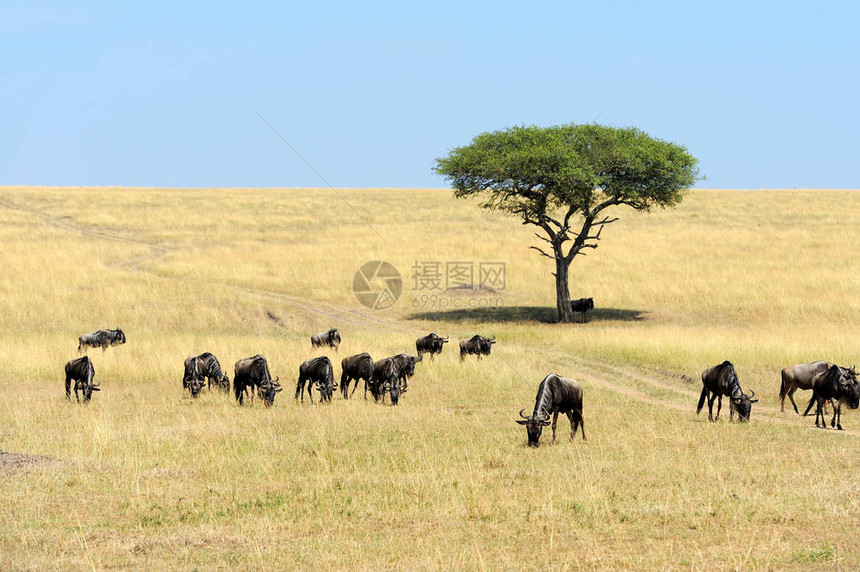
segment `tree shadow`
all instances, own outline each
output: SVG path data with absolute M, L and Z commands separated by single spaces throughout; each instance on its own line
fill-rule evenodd
M 419 312 L 408 315 L 406 319 L 415 320 L 464 322 L 471 321 L 505 323 L 523 322 L 558 323 L 558 316 L 556 307 L 514 306 L 510 307 L 474 308 L 427 312 Z M 607 308 L 597 308 L 587 313 L 587 323 L 595 322 L 612 321 L 627 322 L 644 321 L 646 317 L 646 311 L 634 310 Z M 580 323 L 580 317 L 578 312 L 575 316 L 575 323 Z

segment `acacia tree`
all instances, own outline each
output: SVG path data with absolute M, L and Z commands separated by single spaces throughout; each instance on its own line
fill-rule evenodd
M 456 198 L 476 197 L 481 199 L 481 207 L 520 216 L 524 225 L 533 225 L 541 229 L 534 234 L 549 246 L 529 246 L 554 261 L 558 316 L 560 322 L 572 322 L 574 315 L 571 309 L 569 287 L 569 267 L 575 257 L 597 247 L 604 227 L 619 220 L 604 214 L 611 206 L 626 205 L 641 211 L 649 211 L 656 206 L 663 208 L 677 205 L 698 176 L 697 160 L 684 147 L 654 138 L 635 128 L 615 128 L 591 124 L 581 125 L 570 124 L 545 128 L 534 127 L 516 127 L 479 135 L 468 145 L 454 149 L 445 157 L 437 159 L 436 172 L 450 180 Z

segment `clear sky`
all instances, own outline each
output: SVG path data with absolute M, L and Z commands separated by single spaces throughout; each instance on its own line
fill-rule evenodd
M 699 159 L 706 188 L 860 188 L 860 3 L 854 2 L 450 2 L 258 2 L 248 6 L 238 2 L 52 2 L 5 0 L 0 11 L 0 184 L 166 186 L 326 186 L 317 173 L 334 187 L 443 187 L 446 181 L 433 173 L 434 159 L 481 133 L 514 125 L 588 123 L 639 127 L 653 136 L 684 145 Z M 260 116 L 306 159 L 312 169 L 285 144 Z

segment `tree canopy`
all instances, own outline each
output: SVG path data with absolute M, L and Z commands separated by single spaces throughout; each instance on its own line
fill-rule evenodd
M 648 211 L 655 207 L 672 207 L 683 199 L 684 191 L 694 184 L 698 176 L 697 160 L 682 146 L 656 139 L 636 128 L 616 128 L 591 124 L 581 125 L 570 124 L 545 128 L 533 126 L 516 127 L 477 135 L 469 145 L 453 149 L 446 157 L 437 159 L 436 172 L 450 180 L 456 198 L 480 197 L 482 207 L 510 213 L 521 217 L 523 223 L 540 227 L 545 233 L 538 238 L 550 244 L 551 254 L 539 247 L 530 247 L 556 261 L 557 301 L 560 321 L 572 321 L 573 314 L 569 310 L 568 268 L 573 259 L 586 248 L 596 248 L 603 227 L 619 219 L 602 216 L 603 210 L 616 205 L 627 205 L 635 209 Z

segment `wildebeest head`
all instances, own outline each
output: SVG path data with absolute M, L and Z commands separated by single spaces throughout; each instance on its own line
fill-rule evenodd
M 328 337 L 329 341 L 335 343 L 339 344 L 341 342 L 341 338 L 339 333 L 337 329 L 335 328 L 331 328 L 328 333 Z
M 732 403 L 739 416 L 739 421 L 744 422 L 749 421 L 752 403 L 758 402 L 758 399 L 752 399 L 756 393 L 752 390 L 749 396 L 742 393 L 736 396 L 731 396 Z
M 492 344 L 496 343 L 494 335 L 492 338 L 482 338 L 480 341 L 481 346 L 480 348 L 482 353 L 486 355 L 490 355 Z
M 270 407 L 273 405 L 276 393 L 282 391 L 282 388 L 279 383 L 277 376 L 274 380 L 265 380 L 260 384 L 258 393 L 261 399 L 263 400 L 266 407 Z
M 99 382 L 90 381 L 90 384 L 85 380 L 81 380 L 76 382 L 75 389 L 76 395 L 78 390 L 81 390 L 83 395 L 83 399 L 86 403 L 91 399 L 93 391 L 100 391 Z
M 126 337 L 123 331 L 122 330 L 117 328 L 116 330 L 116 334 L 115 334 L 117 342 L 121 344 L 125 344 L 126 342 Z
M 522 419 L 515 422 L 526 426 L 528 437 L 528 446 L 535 448 L 539 447 L 539 442 L 543 427 L 550 425 L 549 414 L 544 411 L 527 416 L 524 413 L 524 408 L 519 413 Z
M 204 386 L 204 377 L 194 376 L 187 380 L 186 384 L 192 397 L 194 398 L 198 398 Z
M 837 396 L 839 400 L 847 405 L 849 409 L 857 409 L 860 405 L 860 383 L 853 374 L 854 370 L 854 366 L 848 370 L 842 371 L 838 381 Z

